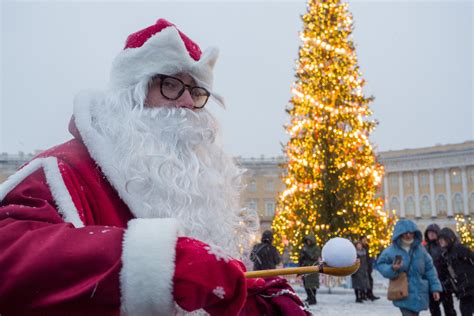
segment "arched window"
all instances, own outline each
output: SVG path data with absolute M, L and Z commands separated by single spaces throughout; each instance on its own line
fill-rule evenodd
M 390 205 L 390 210 L 395 210 L 397 215 L 400 216 L 400 205 L 399 201 L 397 197 L 392 197 L 390 201 L 389 207 Z
M 462 213 L 463 211 L 463 201 L 462 197 L 460 193 L 456 193 L 454 197 L 454 209 L 455 213 Z
M 431 209 L 429 197 L 425 195 L 426 196 L 423 196 L 420 203 L 421 211 L 423 217 L 427 217 L 431 216 Z
M 406 205 L 405 203 L 406 209 L 406 213 L 410 215 L 414 215 L 415 213 L 415 204 L 414 200 L 412 196 L 409 196 L 406 200 Z
M 438 195 L 438 197 L 436 201 L 436 206 L 437 214 L 439 214 L 446 215 L 447 209 L 447 201 L 445 196 L 441 194 L 442 195 Z

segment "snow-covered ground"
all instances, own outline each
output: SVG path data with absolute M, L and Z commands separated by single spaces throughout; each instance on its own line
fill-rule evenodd
M 382 293 L 375 293 L 382 298 L 373 302 L 369 301 L 364 301 L 364 303 L 355 303 L 355 297 L 352 289 L 336 288 L 331 289 L 331 294 L 329 294 L 328 290 L 323 288 L 318 291 L 317 298 L 318 304 L 309 307 L 314 316 L 395 316 L 400 316 L 401 314 L 399 310 L 392 305 L 392 303 L 385 298 Z M 294 286 L 295 289 L 300 297 L 304 300 L 306 296 L 303 288 Z M 428 316 L 429 312 L 424 312 L 419 315 L 424 315 Z
M 372 302 L 370 301 L 364 301 L 364 303 L 355 303 L 355 297 L 352 289 L 336 288 L 331 289 L 331 294 L 329 294 L 328 289 L 322 288 L 317 295 L 318 304 L 309 307 L 314 316 L 400 316 L 401 314 L 398 308 L 394 307 L 391 302 L 386 299 L 386 292 L 377 291 L 376 294 L 380 299 Z M 303 288 L 295 285 L 295 290 L 302 299 L 307 298 Z M 455 298 L 454 304 L 459 316 L 459 301 Z M 419 316 L 428 316 L 430 315 L 429 311 L 422 311 Z
M 329 289 L 323 285 L 318 291 L 317 298 L 318 304 L 309 307 L 314 316 L 400 316 L 401 312 L 391 302 L 386 299 L 386 283 L 378 276 L 374 275 L 376 288 L 375 293 L 381 299 L 374 301 L 364 301 L 364 303 L 355 303 L 355 297 L 353 289 L 349 288 L 349 285 L 344 283 L 339 286 Z M 289 280 L 296 292 L 304 300 L 306 297 L 306 293 L 298 280 Z M 459 301 L 454 297 L 454 304 L 459 316 Z M 422 311 L 419 316 L 430 316 L 429 311 Z

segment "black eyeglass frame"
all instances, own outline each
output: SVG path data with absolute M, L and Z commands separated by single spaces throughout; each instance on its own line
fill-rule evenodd
M 176 100 L 180 98 L 187 88 L 190 93 L 192 97 L 192 91 L 195 89 L 201 89 L 205 91 L 207 93 L 206 98 L 202 106 L 198 107 L 193 105 L 193 109 L 202 109 L 207 103 L 211 94 L 208 90 L 203 87 L 196 86 L 192 86 L 185 84 L 181 79 L 171 76 L 162 74 L 158 74 L 154 76 L 153 75 L 152 82 L 157 78 L 161 79 L 160 80 L 160 92 L 163 97 L 169 100 Z M 163 91 L 163 83 L 165 78 L 170 78 L 176 80 L 181 83 L 182 87 L 182 88 L 179 92 L 175 98 L 171 98 L 165 95 Z

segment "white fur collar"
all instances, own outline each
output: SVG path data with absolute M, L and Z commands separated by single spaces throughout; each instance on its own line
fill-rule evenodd
M 141 214 L 145 213 L 141 210 L 142 204 L 129 194 L 125 189 L 125 181 L 122 180 L 117 171 L 112 166 L 111 154 L 112 150 L 111 144 L 93 128 L 91 110 L 95 106 L 102 106 L 101 102 L 104 97 L 104 93 L 100 92 L 81 92 L 74 98 L 74 119 L 76 126 L 89 153 L 94 160 L 98 165 L 110 183 L 116 190 L 121 198 L 130 209 L 130 211 L 139 219 Z

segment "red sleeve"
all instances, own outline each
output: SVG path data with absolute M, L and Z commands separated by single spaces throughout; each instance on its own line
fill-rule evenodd
M 0 205 L 0 281 L 0 314 L 57 315 L 77 314 L 90 315 L 118 315 L 120 308 L 120 289 L 119 274 L 121 267 L 122 240 L 125 229 L 102 226 L 91 226 L 76 228 L 70 223 L 64 222 L 57 210 L 43 172 L 41 168 L 30 175 L 6 195 Z
M 246 282 L 244 274 L 245 266 L 241 262 L 226 255 L 220 247 L 208 245 L 198 240 L 185 237 L 180 237 L 177 242 L 176 261 L 174 277 L 174 298 L 177 304 L 186 311 L 194 311 L 202 308 L 211 315 L 226 316 L 234 316 L 238 315 L 244 304 L 246 297 Z

